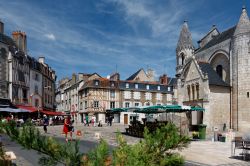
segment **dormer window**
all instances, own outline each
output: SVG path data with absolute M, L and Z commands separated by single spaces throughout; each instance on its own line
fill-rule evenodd
M 146 89 L 149 90 L 149 85 L 146 85 Z
M 135 89 L 138 89 L 138 84 L 135 84 Z
M 126 83 L 126 88 L 129 88 L 129 83 Z
M 99 85 L 99 81 L 96 80 L 95 83 L 96 87 L 97 86 Z
M 171 91 L 171 87 L 168 87 L 168 91 Z
M 157 86 L 157 90 L 160 90 L 160 86 Z

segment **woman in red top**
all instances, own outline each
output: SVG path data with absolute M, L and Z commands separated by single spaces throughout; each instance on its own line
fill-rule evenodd
M 67 143 L 68 142 L 67 135 L 69 131 L 70 119 L 70 118 L 68 115 L 67 117 L 65 117 L 64 121 L 63 132 L 65 133 L 65 137 Z

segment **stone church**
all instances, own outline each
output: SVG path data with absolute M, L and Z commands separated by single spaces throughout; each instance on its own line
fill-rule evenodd
M 180 34 L 176 50 L 176 57 L 177 65 L 176 70 L 178 98 L 178 103 L 183 105 L 198 106 L 205 108 L 204 112 L 198 112 L 186 113 L 190 123 L 194 125 L 203 123 L 207 125 L 207 131 L 210 132 L 216 128 L 222 131 L 231 128 L 235 130 L 235 131 L 246 132 L 250 131 L 250 48 L 250 23 L 246 8 L 243 6 L 241 15 L 237 24 L 234 26 L 222 32 L 220 32 L 214 25 L 212 28 L 203 38 L 198 41 L 198 48 L 194 47 L 190 31 L 189 31 L 187 22 L 184 22 Z

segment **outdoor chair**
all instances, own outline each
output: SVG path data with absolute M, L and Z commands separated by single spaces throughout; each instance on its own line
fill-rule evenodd
M 235 137 L 234 142 L 235 140 L 234 153 L 235 156 L 235 150 L 237 149 L 241 149 L 242 151 L 243 152 L 239 154 L 243 154 L 244 146 L 242 137 Z
M 248 158 L 249 153 L 248 155 L 248 151 L 250 150 L 250 140 L 246 140 L 248 141 L 244 141 L 243 154 L 244 160 L 245 160 L 247 156 Z

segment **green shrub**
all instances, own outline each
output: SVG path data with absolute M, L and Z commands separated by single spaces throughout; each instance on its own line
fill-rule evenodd
M 174 124 L 169 124 L 156 130 L 155 132 L 151 133 L 145 128 L 144 135 L 145 139 L 138 143 L 132 146 L 127 144 L 124 139 L 120 134 L 118 137 L 118 141 L 119 145 L 117 149 L 114 150 L 113 157 L 113 161 L 114 165 L 133 166 L 133 165 L 142 166 L 148 166 L 146 165 L 155 166 L 163 166 L 167 165 L 174 166 L 184 165 L 184 159 L 176 152 L 187 146 L 190 141 L 189 137 L 184 136 L 180 136 L 178 130 Z
M 86 155 L 86 159 L 83 161 L 83 165 L 90 166 L 105 166 L 105 163 L 108 158 L 109 154 L 109 150 L 107 142 L 102 139 L 101 139 L 99 144 L 96 148 Z

